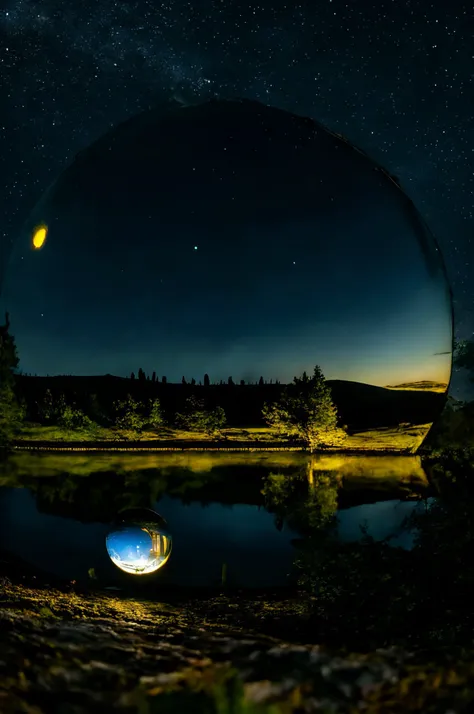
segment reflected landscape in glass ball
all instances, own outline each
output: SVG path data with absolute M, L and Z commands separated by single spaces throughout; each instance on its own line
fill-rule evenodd
M 400 422 L 428 426 L 440 413 L 451 374 L 452 304 L 444 267 L 435 239 L 394 177 L 343 138 L 312 120 L 249 100 L 211 102 L 185 107 L 170 103 L 145 112 L 115 128 L 80 153 L 40 199 L 13 250 L 4 293 L 24 372 L 37 374 L 110 375 L 128 376 L 140 367 L 148 374 L 166 375 L 168 383 L 203 379 L 207 373 L 213 382 L 255 383 L 260 379 L 286 384 L 318 363 L 332 388 L 334 400 L 345 422 L 358 426 L 358 410 L 378 399 L 389 418 L 374 425 L 372 417 L 365 419 L 367 429 Z M 393 404 L 403 399 L 417 404 L 400 418 Z
M 110 559 L 118 568 L 127 573 L 137 575 L 142 575 L 154 573 L 165 565 L 171 555 L 172 543 L 172 538 L 169 532 L 166 521 L 153 511 L 146 509 L 129 509 L 121 514 L 106 538 L 106 546 Z

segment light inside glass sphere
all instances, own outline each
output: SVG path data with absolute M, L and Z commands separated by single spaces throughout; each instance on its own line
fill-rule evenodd
M 146 510 L 133 509 L 122 514 L 117 522 L 106 537 L 106 546 L 109 556 L 114 564 L 124 572 L 135 575 L 143 575 L 155 572 L 166 564 L 171 554 L 172 540 L 165 521 L 156 513 Z

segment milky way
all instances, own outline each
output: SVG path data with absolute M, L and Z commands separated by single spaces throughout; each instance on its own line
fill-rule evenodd
M 335 0 L 318 3 L 259 4 L 202 0 L 198 2 L 65 3 L 56 1 L 9 0 L 0 13 L 0 161 L 2 182 L 0 190 L 2 261 L 36 200 L 76 152 L 87 146 L 110 126 L 172 95 L 183 102 L 212 97 L 245 96 L 314 118 L 341 132 L 399 177 L 401 183 L 434 230 L 443 251 L 455 296 L 458 336 L 470 337 L 474 329 L 472 268 L 473 260 L 474 123 L 472 117 L 474 58 L 468 20 L 473 8 L 462 2 L 343 2 Z

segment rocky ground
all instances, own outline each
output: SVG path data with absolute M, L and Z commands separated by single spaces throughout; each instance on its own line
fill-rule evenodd
M 288 611 L 294 619 L 298 604 L 261 598 L 254 602 L 231 595 L 187 602 L 155 602 L 126 598 L 113 593 L 83 591 L 74 584 L 45 585 L 33 577 L 4 576 L 0 585 L 0 711 L 5 714 L 72 714 L 117 711 L 143 714 L 168 712 L 206 714 L 301 714 L 305 712 L 427 712 L 449 714 L 474 711 L 474 658 L 465 653 L 411 653 L 389 650 L 366 654 L 328 652 L 322 647 L 280 639 L 282 633 L 288 634 Z M 304 643 L 304 634 L 293 631 L 293 639 Z

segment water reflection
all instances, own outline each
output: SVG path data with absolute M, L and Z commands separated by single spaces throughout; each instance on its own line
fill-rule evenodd
M 402 538 L 399 544 L 411 548 L 412 535 L 403 535 L 405 517 L 431 493 L 419 459 L 412 457 L 354 459 L 341 464 L 340 457 L 316 457 L 282 454 L 229 454 L 145 456 L 103 455 L 95 460 L 83 455 L 50 455 L 18 454 L 0 468 L 0 548 L 62 578 L 85 579 L 93 568 L 100 583 L 122 586 L 124 582 L 159 582 L 160 587 L 273 587 L 291 585 L 299 578 L 294 566 L 302 551 L 327 550 L 331 543 L 361 539 L 364 523 L 373 539 Z M 150 574 L 151 579 L 130 578 L 130 574 Z M 172 540 L 166 523 L 173 524 Z
M 149 509 L 130 509 L 121 513 L 106 538 L 106 545 L 107 551 L 113 563 L 120 569 L 127 573 L 138 575 L 149 574 L 155 572 L 166 564 L 171 554 L 172 540 L 165 520 L 157 513 Z

